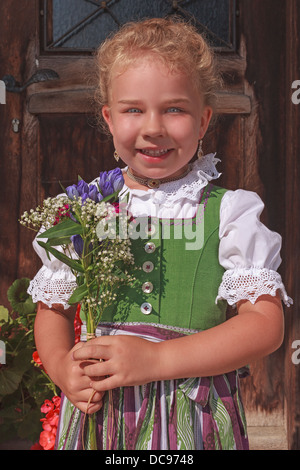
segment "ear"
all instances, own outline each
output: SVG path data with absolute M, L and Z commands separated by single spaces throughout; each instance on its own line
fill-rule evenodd
M 102 109 L 102 115 L 105 121 L 108 126 L 111 133 L 113 136 L 113 126 L 112 122 L 110 109 L 108 105 L 104 105 Z
M 201 119 L 201 123 L 199 131 L 199 139 L 201 140 L 204 136 L 207 130 L 213 114 L 212 108 L 208 106 L 204 107 Z

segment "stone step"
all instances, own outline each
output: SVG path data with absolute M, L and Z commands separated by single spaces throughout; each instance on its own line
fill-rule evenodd
M 288 450 L 287 437 L 285 428 L 282 426 L 248 426 L 249 444 L 251 450 Z

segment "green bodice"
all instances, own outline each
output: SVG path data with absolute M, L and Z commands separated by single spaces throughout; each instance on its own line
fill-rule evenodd
M 210 328 L 225 321 L 226 309 L 226 301 L 219 301 L 216 305 L 215 301 L 224 270 L 218 262 L 220 206 L 221 200 L 226 190 L 209 184 L 203 192 L 200 205 L 194 218 L 181 220 L 151 219 L 151 226 L 148 219 L 138 219 L 135 238 L 132 242 L 132 249 L 138 269 L 135 274 L 136 280 L 133 286 L 124 286 L 117 291 L 117 301 L 105 310 L 101 321 L 110 322 L 127 322 L 152 323 L 191 329 L 202 330 Z

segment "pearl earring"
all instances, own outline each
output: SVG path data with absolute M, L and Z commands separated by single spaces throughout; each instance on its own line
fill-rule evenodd
M 119 160 L 119 156 L 116 150 L 115 150 L 114 154 L 114 158 L 118 163 Z
M 203 157 L 202 142 L 204 141 L 200 140 L 199 143 L 197 154 L 198 159 L 201 159 Z

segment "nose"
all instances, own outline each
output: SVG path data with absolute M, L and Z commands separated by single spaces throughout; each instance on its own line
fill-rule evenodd
M 142 132 L 145 137 L 157 137 L 164 136 L 165 134 L 165 128 L 162 115 L 160 113 L 156 112 L 152 111 L 154 112 L 145 113 L 144 115 Z

